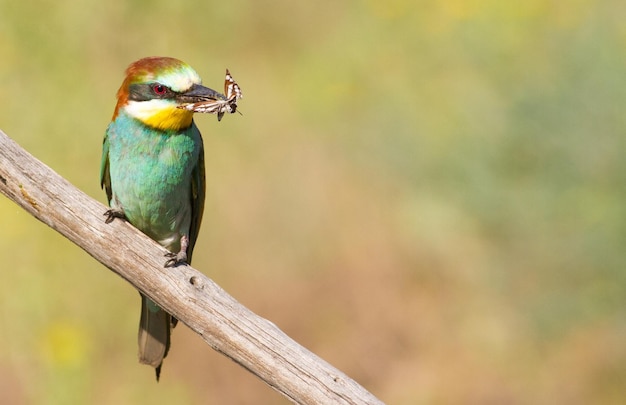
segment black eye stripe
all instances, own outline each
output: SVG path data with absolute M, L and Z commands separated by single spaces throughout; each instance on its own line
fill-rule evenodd
M 138 101 L 147 101 L 153 99 L 163 99 L 174 98 L 177 93 L 173 91 L 166 86 L 158 83 L 141 83 L 139 84 L 131 84 L 129 87 L 129 100 Z M 159 84 L 162 88 L 163 92 L 157 91 L 161 88 L 156 89 Z

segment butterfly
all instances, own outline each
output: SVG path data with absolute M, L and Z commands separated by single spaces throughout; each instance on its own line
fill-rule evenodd
M 194 112 L 216 114 L 219 122 L 225 113 L 235 113 L 237 110 L 237 101 L 243 97 L 241 89 L 230 73 L 228 69 L 226 69 L 224 88 L 225 95 L 221 95 L 223 99 L 215 99 L 186 105 L 181 107 Z

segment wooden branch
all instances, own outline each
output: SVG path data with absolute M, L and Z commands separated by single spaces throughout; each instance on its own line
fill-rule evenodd
M 205 275 L 186 265 L 170 268 L 163 268 L 165 249 L 126 222 L 117 220 L 105 225 L 103 214 L 108 208 L 86 195 L 20 147 L 0 130 L 0 191 L 35 217 L 60 233 L 107 267 L 125 279 L 198 334 L 214 349 L 237 362 L 295 403 L 302 404 L 381 404 L 383 403 L 350 378 L 291 339 L 272 323 L 256 315 L 239 303 Z

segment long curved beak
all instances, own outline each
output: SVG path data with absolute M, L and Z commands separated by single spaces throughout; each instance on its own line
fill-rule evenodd
M 177 101 L 181 103 L 195 103 L 208 101 L 215 100 L 224 100 L 227 98 L 220 93 L 212 89 L 203 86 L 198 84 L 194 84 L 190 89 L 183 93 L 176 96 Z

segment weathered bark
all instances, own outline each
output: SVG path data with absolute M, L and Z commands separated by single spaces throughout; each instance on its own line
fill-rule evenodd
M 85 194 L 20 147 L 0 130 L 0 191 L 35 217 L 57 231 L 83 249 L 94 258 L 125 279 L 198 334 L 214 349 L 224 354 L 254 374 L 295 403 L 304 404 L 382 404 L 379 400 L 350 378 L 291 339 L 272 323 L 256 315 L 242 305 L 206 276 L 189 266 L 184 265 L 173 268 L 163 268 L 166 250 L 126 222 L 117 220 L 105 225 L 105 206 Z

